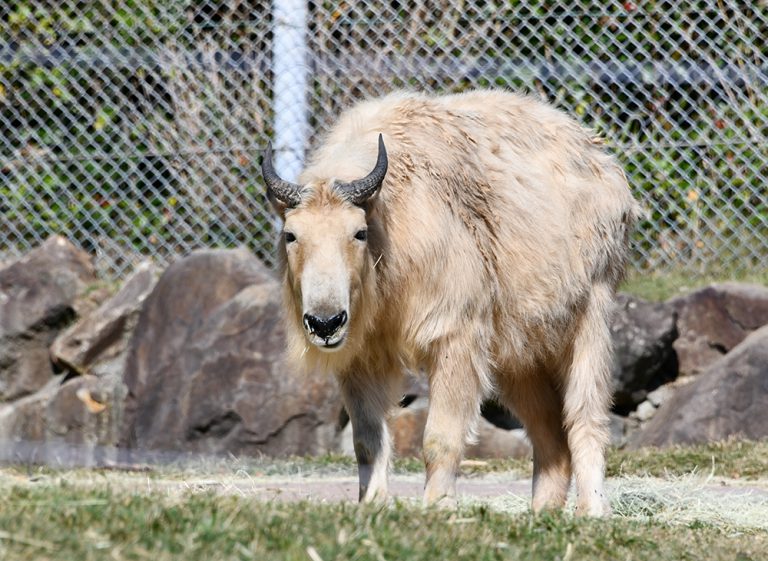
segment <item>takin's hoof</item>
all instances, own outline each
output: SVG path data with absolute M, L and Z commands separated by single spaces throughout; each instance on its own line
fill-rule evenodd
M 361 490 L 359 494 L 359 504 L 386 505 L 389 501 L 390 498 L 388 492 L 384 490 L 380 490 L 373 492 L 368 492 Z
M 607 502 L 596 502 L 591 504 L 585 504 L 577 505 L 575 512 L 575 515 L 579 517 L 590 517 L 597 518 L 608 517 L 612 515 L 612 510 L 610 506 Z
M 436 499 L 430 499 L 425 496 L 423 500 L 423 506 L 426 508 L 445 511 L 454 511 L 458 510 L 458 498 L 454 495 L 444 495 Z
M 561 513 L 565 510 L 565 505 L 555 504 L 548 504 L 541 506 L 531 505 L 531 511 L 534 516 L 537 516 L 547 514 L 556 514 Z

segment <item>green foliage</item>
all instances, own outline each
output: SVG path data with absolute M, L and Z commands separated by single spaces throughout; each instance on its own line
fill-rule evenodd
M 767 57 L 768 7 L 763 3 L 654 0 L 631 2 L 477 1 L 411 9 L 402 3 L 377 4 L 367 1 L 315 0 L 310 3 L 310 46 L 317 61 L 359 60 L 363 66 L 374 52 L 391 61 L 412 61 L 414 72 L 395 75 L 377 72 L 354 78 L 325 75 L 320 63 L 313 84 L 312 127 L 321 133 L 336 112 L 356 98 L 401 87 L 459 91 L 472 87 L 507 87 L 537 92 L 598 131 L 610 142 L 647 212 L 636 236 L 636 261 L 648 270 L 682 264 L 699 275 L 763 267 L 768 257 L 768 192 L 764 179 L 768 171 L 768 90 L 759 75 Z M 3 213 L 6 246 L 28 245 L 55 230 L 91 248 L 110 240 L 141 253 L 186 250 L 197 244 L 222 245 L 249 243 L 271 261 L 271 221 L 260 197 L 257 149 L 270 134 L 271 80 L 267 65 L 271 47 L 270 5 L 267 1 L 181 0 L 75 1 L 14 0 L 0 5 L 0 42 L 17 46 L 0 66 L 0 209 Z M 251 68 L 218 64 L 212 70 L 187 58 L 217 51 L 254 62 Z
M 249 244 L 269 261 L 272 253 L 271 220 L 262 207 L 255 148 L 227 149 L 234 140 L 229 105 L 251 94 L 242 85 L 252 83 L 251 73 L 206 74 L 200 66 L 173 63 L 174 50 L 194 49 L 211 35 L 206 26 L 206 10 L 190 19 L 189 1 L 133 0 L 117 3 L 94 0 L 74 2 L 19 0 L 0 7 L 0 43 L 12 46 L 10 63 L 0 64 L 0 177 L 0 209 L 5 229 L 0 248 L 32 245 L 52 232 L 61 233 L 88 249 L 118 245 L 128 253 L 183 253 L 199 245 L 229 246 Z M 262 135 L 264 99 L 258 99 L 246 108 L 259 118 L 244 118 L 240 124 L 253 139 Z M 243 35 L 234 24 L 232 33 L 214 34 L 220 45 Z M 243 93 L 222 96 L 216 85 Z M 198 108 L 198 114 L 191 115 L 190 107 Z
M 659 274 L 633 274 L 622 283 L 619 290 L 647 300 L 660 302 L 692 291 L 710 284 L 729 281 L 743 282 L 768 286 L 768 269 L 751 271 L 728 269 L 722 268 L 716 274 L 703 276 L 692 277 L 691 275 L 678 272 Z
M 764 39 L 768 20 L 768 7 L 763 3 L 734 3 L 703 0 L 682 3 L 669 0 L 606 3 L 589 0 L 570 2 L 478 2 L 398 13 L 406 22 L 376 32 L 388 42 L 375 45 L 396 59 L 422 52 L 441 63 L 461 62 L 472 75 L 454 74 L 429 67 L 422 70 L 427 76 L 397 77 L 397 87 L 435 87 L 460 91 L 474 87 L 506 87 L 537 92 L 598 131 L 616 152 L 638 198 L 647 210 L 636 236 L 635 261 L 645 269 L 683 267 L 699 275 L 764 268 L 768 255 L 768 189 L 765 182 L 768 150 L 763 140 L 768 130 L 768 88 L 759 77 L 768 53 Z M 340 17 L 322 20 L 327 29 L 350 38 L 343 50 L 359 49 L 360 57 L 378 41 L 366 30 L 371 18 L 364 10 L 365 2 L 336 2 L 324 2 L 322 6 Z

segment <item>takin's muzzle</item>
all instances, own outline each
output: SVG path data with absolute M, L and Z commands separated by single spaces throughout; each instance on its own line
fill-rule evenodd
M 345 310 L 331 317 L 320 317 L 306 313 L 303 318 L 304 327 L 310 335 L 315 335 L 327 342 L 331 340 L 347 322 L 349 316 Z

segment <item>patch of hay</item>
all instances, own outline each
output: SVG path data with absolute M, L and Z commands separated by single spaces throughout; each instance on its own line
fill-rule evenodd
M 749 482 L 747 487 L 743 483 L 707 477 L 695 473 L 680 477 L 663 479 L 651 477 L 627 477 L 615 478 L 608 481 L 608 492 L 614 516 L 631 519 L 648 520 L 670 524 L 687 526 L 706 525 L 717 527 L 729 533 L 768 531 L 768 485 L 764 482 Z M 530 494 L 505 494 L 491 499 L 468 497 L 462 498 L 461 503 L 468 506 L 484 504 L 495 510 L 515 515 L 530 512 Z M 567 509 L 572 512 L 574 508 L 574 498 L 572 493 Z

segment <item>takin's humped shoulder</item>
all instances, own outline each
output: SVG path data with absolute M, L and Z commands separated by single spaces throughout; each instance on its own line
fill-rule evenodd
M 335 368 L 378 342 L 394 345 L 409 358 L 419 358 L 431 344 L 478 314 L 507 330 L 540 333 L 549 323 L 558 333 L 595 281 L 614 285 L 621 278 L 636 208 L 623 173 L 594 136 L 560 111 L 532 98 L 500 91 L 488 91 L 438 97 L 403 92 L 360 104 L 343 114 L 314 154 L 300 178 L 301 203 L 290 208 L 277 202 L 288 223 L 305 223 L 311 232 L 303 232 L 299 243 L 280 241 L 294 357 Z M 345 341 L 333 349 L 342 361 L 325 355 L 322 337 L 308 338 L 304 317 L 314 305 L 318 313 L 347 312 Z M 364 204 L 350 204 L 334 187 L 367 175 L 377 160 L 377 135 L 383 135 L 389 165 L 380 186 Z M 365 248 L 353 236 L 364 225 L 368 230 Z M 295 259 L 284 250 L 295 244 Z

